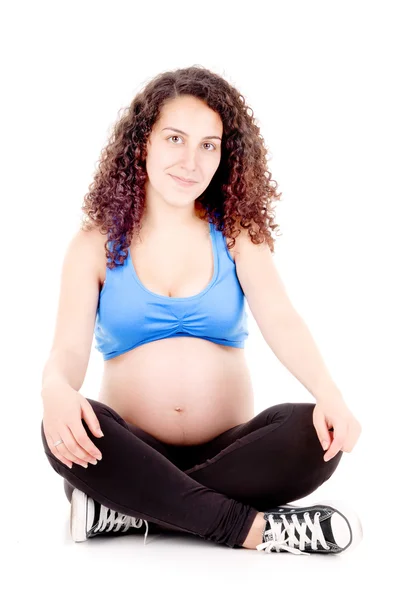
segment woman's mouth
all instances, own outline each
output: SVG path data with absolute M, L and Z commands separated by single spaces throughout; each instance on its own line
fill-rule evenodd
M 189 187 L 194 185 L 198 182 L 194 181 L 185 181 L 176 176 L 170 175 L 178 184 L 184 187 Z

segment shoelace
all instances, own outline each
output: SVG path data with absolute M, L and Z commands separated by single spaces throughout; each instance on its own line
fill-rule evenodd
M 141 528 L 144 521 L 140 519 L 119 513 L 117 517 L 115 511 L 106 507 L 101 505 L 98 522 L 92 530 L 93 532 L 112 531 L 110 530 L 119 531 L 124 526 L 122 531 L 126 531 L 130 527 Z M 149 529 L 147 521 L 145 519 L 146 527 L 146 531 L 144 541 L 144 545 L 146 544 L 146 540 Z
M 268 540 L 256 546 L 257 550 L 264 550 L 269 553 L 274 547 L 277 552 L 284 550 L 296 554 L 310 555 L 310 553 L 303 551 L 306 543 L 311 543 L 312 550 L 317 550 L 317 543 L 319 542 L 325 550 L 329 548 L 325 540 L 319 520 L 320 514 L 318 511 L 314 517 L 314 522 L 312 522 L 308 513 L 304 513 L 304 521 L 301 525 L 296 514 L 289 515 L 291 522 L 288 521 L 287 516 L 283 514 L 275 521 L 273 515 L 269 515 L 268 518 L 270 529 L 263 532 L 263 538 Z M 312 535 L 311 540 L 306 534 L 306 527 L 311 531 Z

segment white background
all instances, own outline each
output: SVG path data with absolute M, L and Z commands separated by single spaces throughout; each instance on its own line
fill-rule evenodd
M 237 597 L 278 593 L 297 598 L 334 598 L 374 589 L 391 579 L 397 532 L 395 507 L 397 394 L 397 257 L 396 229 L 397 201 L 397 21 L 394 16 L 395 1 L 292 2 L 168 2 L 164 3 L 80 2 L 7 2 L 0 9 L 3 89 L 1 96 L 2 232 L 2 416 L 3 532 L 12 597 L 36 591 L 43 598 L 123 597 L 140 593 L 170 597 Z M 275 555 L 230 549 L 198 539 L 158 539 L 145 547 L 140 536 L 76 544 L 69 539 L 69 507 L 61 479 L 49 466 L 41 445 L 41 374 L 52 343 L 59 291 L 61 265 L 67 245 L 81 218 L 80 208 L 99 157 L 118 112 L 158 72 L 197 64 L 215 71 L 238 88 L 252 108 L 272 157 L 268 166 L 283 195 L 275 216 L 283 236 L 277 237 L 275 261 L 293 304 L 304 318 L 339 389 L 364 429 L 353 453 L 345 453 L 336 473 L 313 497 L 343 500 L 362 516 L 365 540 L 352 554 L 338 557 Z M 263 339 L 251 313 L 246 351 L 255 390 L 255 413 L 280 402 L 314 401 L 310 394 L 277 359 Z M 98 397 L 103 357 L 93 348 L 82 393 L 89 398 Z

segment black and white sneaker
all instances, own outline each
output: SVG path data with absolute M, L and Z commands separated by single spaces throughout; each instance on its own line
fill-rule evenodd
M 117 532 L 123 534 L 131 528 L 141 528 L 144 521 L 139 519 L 116 512 L 104 506 L 88 496 L 80 490 L 75 488 L 72 494 L 71 501 L 70 524 L 70 533 L 74 542 L 82 542 L 99 534 L 107 533 L 111 535 Z M 144 540 L 145 545 L 148 532 L 148 524 L 146 520 L 146 532 Z
M 296 554 L 310 555 L 314 553 L 329 554 L 338 554 L 348 549 L 352 550 L 363 538 L 362 525 L 358 516 L 350 509 L 342 507 L 340 503 L 321 502 L 310 506 L 298 506 L 293 504 L 281 505 L 264 513 L 264 518 L 266 522 L 262 537 L 263 542 L 256 546 L 257 550 L 263 550 L 268 553 L 273 552 L 290 552 Z

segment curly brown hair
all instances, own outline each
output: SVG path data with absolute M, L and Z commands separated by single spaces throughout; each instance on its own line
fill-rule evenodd
M 247 229 L 252 242 L 256 244 L 267 242 L 273 254 L 274 250 L 273 230 L 280 227 L 274 223 L 273 201 L 280 199 L 281 193 L 276 194 L 277 184 L 271 177 L 267 162 L 267 151 L 259 128 L 255 123 L 252 109 L 248 107 L 243 96 L 225 79 L 205 68 L 196 65 L 189 67 L 161 73 L 149 82 L 141 92 L 137 94 L 126 111 L 114 126 L 109 141 L 101 153 L 98 169 L 84 199 L 82 210 L 87 219 L 83 216 L 82 229 L 90 230 L 95 227 L 108 236 L 105 244 L 108 267 L 112 269 L 124 262 L 133 236 L 141 227 L 141 218 L 145 208 L 146 156 L 147 140 L 165 102 L 183 95 L 190 95 L 202 100 L 221 117 L 223 128 L 220 164 L 208 187 L 195 201 L 205 209 L 204 220 L 212 221 L 218 230 L 232 240 L 228 248 L 233 248 L 240 231 L 237 225 Z M 112 249 L 108 249 L 108 242 L 116 241 Z

